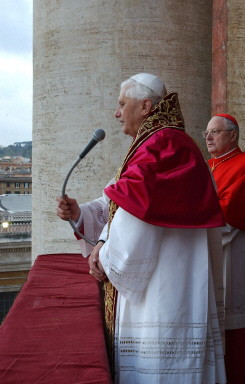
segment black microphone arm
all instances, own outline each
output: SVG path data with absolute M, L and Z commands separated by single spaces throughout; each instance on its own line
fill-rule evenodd
M 103 140 L 105 137 L 105 131 L 102 129 L 98 129 L 93 133 L 93 137 L 72 165 L 72 166 L 67 175 L 63 184 L 61 196 L 63 197 L 61 198 L 65 198 L 65 192 L 67 183 L 71 174 L 75 168 L 79 163 L 90 151 L 98 142 Z M 93 246 L 97 244 L 93 241 L 89 239 L 84 235 L 80 233 L 80 232 L 71 219 L 68 219 L 69 222 L 71 226 L 78 236 L 80 237 Z

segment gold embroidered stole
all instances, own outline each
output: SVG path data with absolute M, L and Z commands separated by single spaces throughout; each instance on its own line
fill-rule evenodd
M 184 131 L 184 120 L 181 112 L 177 93 L 169 93 L 153 108 L 150 114 L 143 122 L 138 132 L 136 137 L 131 145 L 122 165 L 119 169 L 115 178 L 116 182 L 120 179 L 123 170 L 128 162 L 134 154 L 138 147 L 152 135 L 158 131 L 165 128 L 176 128 Z M 105 325 L 108 354 L 112 375 L 114 375 L 114 339 L 117 291 L 110 281 L 104 282 L 104 289 L 105 293 L 104 297 L 105 305 Z M 111 199 L 109 207 L 108 235 L 109 237 L 110 226 L 118 207 Z

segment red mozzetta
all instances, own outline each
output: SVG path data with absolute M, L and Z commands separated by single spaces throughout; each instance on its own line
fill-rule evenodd
M 106 188 L 105 192 L 112 201 L 131 214 L 148 223 L 159 226 L 185 228 L 215 227 L 224 225 L 223 218 L 207 165 L 200 150 L 191 138 L 183 131 L 176 128 L 163 128 L 154 133 L 136 149 L 135 154 L 124 164 L 119 180 L 113 185 Z

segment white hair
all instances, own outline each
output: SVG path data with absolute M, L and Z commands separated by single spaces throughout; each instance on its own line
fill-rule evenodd
M 235 123 L 228 119 L 223 117 L 224 123 L 224 127 L 228 130 L 235 130 L 237 131 L 238 139 L 239 137 L 239 128 Z
M 138 100 L 142 100 L 146 98 L 149 98 L 152 102 L 153 106 L 157 104 L 166 94 L 167 93 L 166 89 L 164 85 L 163 86 L 162 97 L 157 94 L 152 90 L 146 86 L 139 83 L 132 79 L 128 79 L 121 83 L 121 90 L 126 87 L 128 87 L 128 88 L 125 93 L 126 97 L 132 98 Z

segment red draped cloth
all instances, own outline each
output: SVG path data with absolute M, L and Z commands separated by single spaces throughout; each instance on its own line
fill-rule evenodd
M 28 279 L 22 288 L 0 329 L 0 384 L 111 384 L 104 337 L 99 287 L 95 279 L 88 274 L 89 269 L 87 261 L 80 255 L 74 254 L 39 255 L 29 274 Z

